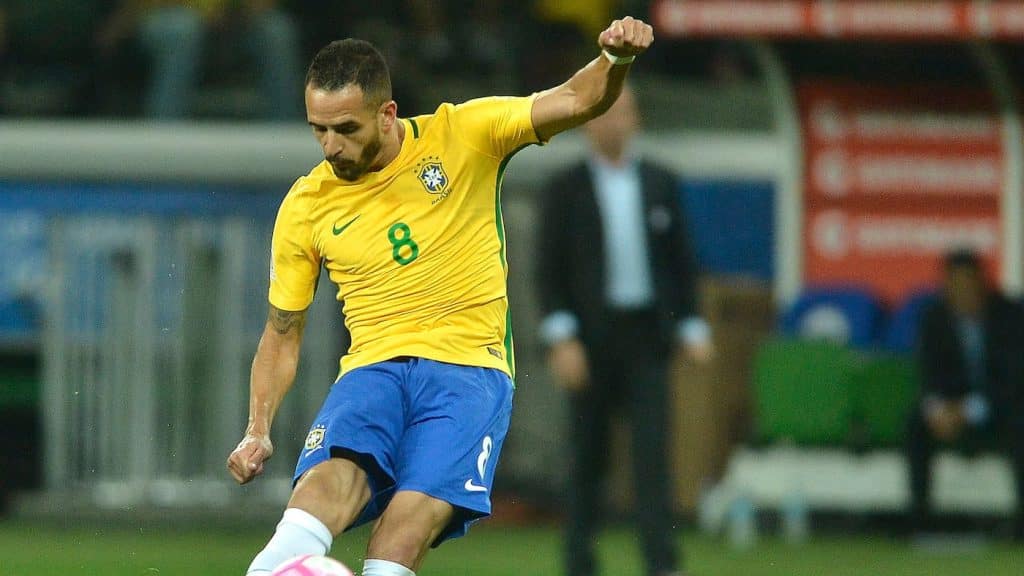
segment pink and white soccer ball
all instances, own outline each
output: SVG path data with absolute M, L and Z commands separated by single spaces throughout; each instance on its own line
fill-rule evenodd
M 304 555 L 287 560 L 273 571 L 271 576 L 354 576 L 353 572 L 340 562 L 329 557 L 316 555 Z

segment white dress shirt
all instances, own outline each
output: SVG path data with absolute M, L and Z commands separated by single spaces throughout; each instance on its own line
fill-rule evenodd
M 603 230 L 605 262 L 605 300 L 613 308 L 627 310 L 652 307 L 655 302 L 655 291 L 647 243 L 646 218 L 638 164 L 632 155 L 622 165 L 613 165 L 595 154 L 588 162 Z M 578 329 L 578 321 L 573 313 L 561 309 L 545 318 L 540 328 L 543 342 L 550 344 L 576 336 Z M 704 319 L 692 315 L 679 323 L 676 336 L 681 343 L 700 344 L 709 342 L 710 330 Z
M 613 165 L 595 156 L 589 163 L 603 230 L 605 262 L 605 299 L 610 306 L 617 309 L 640 309 L 652 306 L 655 300 L 653 282 L 649 262 L 644 210 L 640 179 L 636 162 L 628 161 L 619 166 Z

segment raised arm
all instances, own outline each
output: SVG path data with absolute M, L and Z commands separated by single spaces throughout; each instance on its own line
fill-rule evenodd
M 279 309 L 271 305 L 267 321 L 251 367 L 249 414 L 245 436 L 228 458 L 227 466 L 233 477 L 241 484 L 245 484 L 263 471 L 263 463 L 272 456 L 273 448 L 270 439 L 270 429 L 277 410 L 294 381 L 298 364 L 303 330 L 306 319 L 306 310 L 292 312 Z
M 615 20 L 598 36 L 598 44 L 604 52 L 574 74 L 568 81 L 556 87 L 544 91 L 536 98 L 532 110 L 533 125 L 538 137 L 544 141 L 559 133 L 585 123 L 605 112 L 619 96 L 633 57 L 645 51 L 653 41 L 653 28 L 642 21 L 628 16 L 620 20 Z

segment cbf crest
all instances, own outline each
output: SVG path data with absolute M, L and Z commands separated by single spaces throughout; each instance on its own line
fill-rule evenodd
M 433 156 L 431 157 L 423 158 L 417 165 L 416 169 L 417 177 L 427 192 L 436 195 L 440 196 L 432 201 L 432 205 L 446 198 L 449 194 L 449 185 L 450 181 L 439 157 Z
M 306 438 L 304 448 L 308 451 L 313 451 L 321 447 L 324 439 L 325 431 L 325 426 L 319 425 L 311 429 Z

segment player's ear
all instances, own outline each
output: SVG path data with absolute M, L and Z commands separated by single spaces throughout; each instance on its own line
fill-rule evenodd
M 389 131 L 394 125 L 397 119 L 397 104 L 393 99 L 381 104 L 378 112 L 381 123 L 381 129 L 384 131 Z

